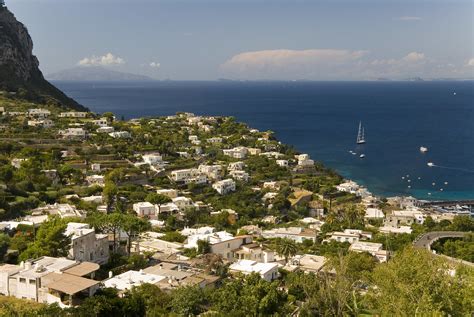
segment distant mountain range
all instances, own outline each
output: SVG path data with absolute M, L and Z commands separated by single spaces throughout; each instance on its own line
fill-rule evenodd
M 142 75 L 128 73 L 110 70 L 106 68 L 97 66 L 82 66 L 64 70 L 54 73 L 47 75 L 46 78 L 50 80 L 73 81 L 150 81 L 155 80 L 150 77 Z

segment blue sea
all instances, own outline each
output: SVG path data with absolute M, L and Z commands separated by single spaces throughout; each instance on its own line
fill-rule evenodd
M 182 111 L 205 115 L 230 115 L 260 130 L 273 130 L 281 141 L 295 146 L 299 151 L 309 153 L 311 157 L 338 171 L 342 175 L 368 187 L 373 193 L 384 196 L 411 195 L 421 199 L 474 199 L 474 81 L 392 82 L 192 82 L 158 81 L 154 82 L 54 82 L 60 89 L 95 112 L 111 111 L 126 118 L 167 115 Z M 367 143 L 363 145 L 355 145 L 359 120 L 364 125 Z M 419 151 L 420 146 L 425 146 L 430 150 L 424 154 Z M 435 166 L 429 167 L 427 162 L 432 162 Z M 348 151 L 355 151 L 358 155 L 353 155 Z M 363 152 L 365 159 L 358 158 Z

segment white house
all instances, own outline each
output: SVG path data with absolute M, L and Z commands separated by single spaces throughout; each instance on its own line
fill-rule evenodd
M 241 170 L 245 167 L 245 163 L 241 161 L 237 161 L 239 162 L 233 162 L 229 163 L 228 168 L 229 171 Z
M 223 170 L 222 166 L 218 164 L 210 165 L 201 164 L 198 168 L 199 172 L 200 172 L 206 175 L 208 179 L 210 179 L 217 180 L 221 178 L 222 170 Z
M 236 147 L 232 149 L 224 149 L 223 152 L 224 155 L 232 157 L 238 159 L 243 159 L 247 156 L 248 152 L 248 149 L 245 147 Z
M 279 165 L 281 167 L 288 167 L 289 163 L 288 160 L 284 160 L 280 159 L 281 160 L 276 160 L 277 165 Z
M 351 244 L 349 248 L 350 251 L 357 252 L 367 252 L 378 259 L 381 262 L 386 262 L 388 259 L 388 253 L 385 249 L 384 251 L 381 243 L 377 243 L 367 242 L 358 241 Z
M 222 143 L 222 138 L 220 137 L 213 137 L 208 139 L 207 138 L 207 142 L 211 144 Z
M 114 127 L 108 126 L 102 126 L 96 129 L 97 134 L 98 133 L 111 133 L 115 131 Z
M 100 282 L 85 277 L 92 276 L 99 268 L 99 264 L 88 262 L 82 262 L 82 263 L 64 258 L 44 257 L 23 262 L 18 265 L 4 264 L 0 266 L 0 293 L 7 296 L 12 296 L 18 298 L 32 300 L 41 303 L 46 303 L 51 304 L 56 303 L 62 308 L 78 305 L 84 297 L 90 297 L 97 291 Z
M 310 229 L 306 229 L 302 227 L 290 227 L 286 228 L 276 228 L 262 231 L 262 237 L 269 239 L 274 238 L 283 238 L 290 239 L 296 242 L 301 243 L 306 240 L 310 240 L 314 242 L 316 241 L 316 231 Z
M 248 181 L 250 177 L 249 173 L 246 172 L 242 170 L 233 170 L 228 174 L 234 179 L 240 181 L 246 182 Z
M 175 189 L 159 189 L 155 191 L 157 192 L 155 193 L 166 196 L 172 199 L 172 198 L 176 198 L 178 195 L 178 191 Z
M 87 134 L 87 132 L 82 128 L 68 128 L 64 130 L 60 130 L 59 133 L 61 135 L 65 138 L 79 138 L 77 139 L 85 138 Z
M 314 164 L 314 160 L 310 159 L 309 155 L 307 154 L 301 154 L 297 156 L 298 162 L 298 166 L 305 167 L 309 166 L 313 166 Z
M 161 281 L 166 279 L 166 277 L 149 273 L 147 273 L 142 270 L 138 271 L 131 270 L 125 272 L 121 274 L 107 279 L 102 282 L 105 287 L 114 288 L 120 291 L 130 290 L 134 287 L 140 286 L 145 283 L 152 284 L 156 284 Z
M 182 212 L 190 208 L 194 207 L 194 203 L 192 199 L 190 198 L 185 197 L 181 196 L 179 196 L 172 199 L 172 202 L 178 207 L 179 211 L 183 211 Z
M 396 210 L 392 211 L 392 213 L 387 215 L 385 219 L 385 226 L 398 227 L 405 225 L 410 226 L 413 224 L 423 224 L 425 219 L 425 215 L 417 209 L 410 209 L 408 210 Z
M 69 222 L 65 231 L 65 235 L 71 237 L 71 248 L 68 257 L 78 261 L 88 261 L 100 264 L 106 264 L 109 259 L 109 243 L 107 234 L 96 234 L 94 229 L 90 228 L 88 224 Z
M 139 202 L 133 204 L 133 209 L 139 217 L 148 217 L 155 216 L 157 209 L 155 205 L 148 202 Z
M 258 273 L 264 280 L 269 282 L 279 277 L 278 268 L 278 264 L 274 263 L 260 263 L 255 261 L 249 260 L 240 260 L 235 263 L 231 264 L 229 268 L 230 272 L 237 273 L 241 273 L 247 275 L 253 273 Z
M 159 153 L 152 153 L 148 154 L 142 155 L 142 158 L 145 163 L 151 165 L 159 165 L 163 162 L 162 157 Z
M 62 118 L 85 118 L 87 116 L 87 112 L 80 112 L 72 111 L 70 112 L 63 112 L 59 114 L 59 117 Z
M 36 119 L 32 120 L 28 120 L 27 125 L 30 126 L 36 127 L 49 128 L 54 126 L 54 122 L 52 120 L 48 119 Z
M 364 218 L 367 219 L 381 219 L 385 218 L 383 211 L 377 208 L 367 208 L 365 214 Z
M 126 131 L 115 131 L 117 132 L 112 132 L 108 134 L 110 136 L 114 138 L 130 138 L 131 136 L 130 132 Z
M 108 126 L 108 122 L 107 118 L 103 117 L 99 119 L 97 119 L 92 121 L 94 125 L 96 125 L 100 127 L 104 127 Z
M 207 176 L 199 171 L 199 169 L 192 168 L 190 169 L 186 169 L 176 170 L 172 171 L 170 177 L 173 181 L 177 182 L 181 182 L 185 184 L 193 183 L 198 184 L 203 184 L 207 183 Z
M 29 109 L 28 112 L 28 116 L 38 118 L 46 118 L 51 115 L 51 112 L 48 110 L 40 108 L 37 108 L 33 109 Z
M 219 194 L 224 195 L 231 192 L 236 190 L 236 184 L 234 180 L 230 179 L 227 179 L 216 182 L 212 186 Z
M 90 175 L 86 177 L 87 184 L 88 183 L 90 186 L 95 185 L 104 186 L 105 184 L 105 176 L 101 175 Z

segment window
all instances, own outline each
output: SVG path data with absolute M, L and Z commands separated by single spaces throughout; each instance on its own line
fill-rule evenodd
M 26 283 L 26 279 L 24 278 L 20 278 L 19 281 L 21 283 Z
M 35 285 L 36 284 L 36 280 L 34 279 L 30 279 L 29 282 L 30 285 Z

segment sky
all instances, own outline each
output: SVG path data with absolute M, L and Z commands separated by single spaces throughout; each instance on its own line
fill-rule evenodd
M 417 77 L 428 78 L 474 78 L 474 1 L 468 0 L 273 0 L 127 0 L 6 0 L 7 6 L 27 27 L 34 42 L 34 53 L 39 57 L 41 70 L 47 74 L 74 67 L 103 66 L 113 70 L 147 75 L 157 79 L 190 80 L 213 80 L 221 78 L 255 80 L 371 80 L 380 78 L 401 79 Z

